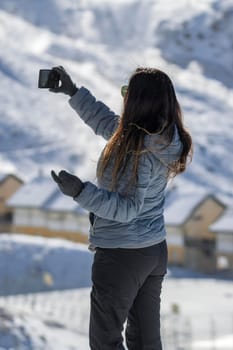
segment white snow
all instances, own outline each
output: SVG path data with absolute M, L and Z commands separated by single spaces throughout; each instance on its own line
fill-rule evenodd
M 0 329 L 0 350 L 6 349 L 33 350 L 52 350 L 56 347 L 57 350 L 73 349 L 80 350 L 88 349 L 88 339 L 86 335 L 83 335 L 66 328 L 62 323 L 48 320 L 41 320 L 40 317 L 35 317 L 32 312 L 29 314 L 25 312 L 13 312 L 5 308 L 0 309 L 1 328 Z
M 69 0 L 54 0 L 29 1 L 2 0 L 0 4 L 0 42 L 5 51 L 0 60 L 1 98 L 0 111 L 1 118 L 0 147 L 0 161 L 2 169 L 13 170 L 18 174 L 30 179 L 42 169 L 48 175 L 51 169 L 58 170 L 62 168 L 75 172 L 83 179 L 94 181 L 96 161 L 105 142 L 100 137 L 96 137 L 70 109 L 66 96 L 56 95 L 37 89 L 38 72 L 40 68 L 47 68 L 62 64 L 68 71 L 79 86 L 84 85 L 119 114 L 123 105 L 120 95 L 120 86 L 128 81 L 129 76 L 137 65 L 156 66 L 168 72 L 173 80 L 184 112 L 185 123 L 192 133 L 195 151 L 193 162 L 186 173 L 176 180 L 179 186 L 189 186 L 204 187 L 232 199 L 233 192 L 231 182 L 233 176 L 232 133 L 233 124 L 232 83 L 233 72 L 232 51 L 232 0 L 204 1 L 182 0 L 175 2 L 171 0 L 160 0 L 139 2 L 135 0 L 121 1 L 99 1 L 88 0 L 76 2 Z
M 232 349 L 233 339 L 233 335 L 227 335 L 229 336 L 221 337 L 211 341 L 208 340 L 198 341 L 193 344 L 193 349 L 203 349 L 201 350 L 208 349 Z
M 38 236 L 34 237 L 26 236 L 19 234 L 0 234 L 0 295 L 35 292 L 38 291 L 48 291 L 60 289 L 87 287 L 91 285 L 90 273 L 93 256 L 88 249 L 87 245 L 81 244 L 77 244 L 61 239 L 53 239 L 43 238 Z
M 20 235 L 5 235 L 0 236 L 0 287 L 1 295 L 5 288 L 11 288 L 12 293 L 20 293 L 20 280 L 27 289 L 27 294 L 22 294 L 0 297 L 0 350 L 14 349 L 17 345 L 19 350 L 53 350 L 56 343 L 56 349 L 63 350 L 88 350 L 88 332 L 90 305 L 90 268 L 93 255 L 88 251 L 86 246 L 62 240 Z M 183 270 L 169 269 L 162 288 L 161 318 L 161 328 L 165 350 L 177 350 L 178 346 L 184 350 L 197 349 L 213 349 L 230 350 L 232 345 L 233 281 L 217 279 L 212 276 L 205 278 Z M 33 294 L 28 293 L 32 282 L 34 287 Z M 64 290 L 53 290 L 53 286 L 56 289 L 73 288 Z M 32 271 L 38 274 L 33 277 Z M 43 293 L 37 292 L 43 289 Z

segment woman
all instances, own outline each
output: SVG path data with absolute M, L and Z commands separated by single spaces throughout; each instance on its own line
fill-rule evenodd
M 91 309 L 90 322 L 90 347 L 94 350 L 105 350 L 124 349 L 122 334 L 124 323 L 127 319 L 126 332 L 126 342 L 129 350 L 161 350 L 160 323 L 160 302 L 161 286 L 167 267 L 167 249 L 163 210 L 166 186 L 169 178 L 185 170 L 188 158 L 192 152 L 192 138 L 183 126 L 181 112 L 172 83 L 168 76 L 160 70 L 151 68 L 138 68 L 132 75 L 127 86 L 122 87 L 122 93 L 124 100 L 123 112 L 120 118 L 101 102 L 97 101 L 85 87 L 78 89 L 61 66 L 54 69 L 60 74 L 61 86 L 51 91 L 65 93 L 71 96 L 70 105 L 97 135 L 102 135 L 107 141 L 97 166 L 97 186 L 89 182 L 83 182 L 77 177 L 62 170 L 57 177 L 53 170 L 51 174 L 63 193 L 71 197 L 90 212 L 90 245 L 95 251 L 92 273 Z

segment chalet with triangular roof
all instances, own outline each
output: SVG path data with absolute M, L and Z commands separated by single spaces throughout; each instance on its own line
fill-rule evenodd
M 165 223 L 167 231 L 167 238 L 169 254 L 169 263 L 179 265 L 205 272 L 212 272 L 216 270 L 216 235 L 210 230 L 210 226 L 221 216 L 225 209 L 225 205 L 216 197 L 212 194 L 204 190 L 188 191 L 183 191 L 175 189 L 168 194 L 167 203 L 165 211 Z

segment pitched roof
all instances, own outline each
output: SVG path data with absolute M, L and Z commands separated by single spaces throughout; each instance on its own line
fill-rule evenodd
M 178 226 L 183 224 L 187 221 L 191 214 L 200 203 L 204 201 L 205 197 L 206 198 L 212 195 L 205 190 L 200 190 L 194 191 L 192 190 L 184 191 L 176 189 L 169 192 L 165 204 L 164 216 L 166 225 L 170 225 Z
M 7 202 L 7 206 L 13 207 L 30 208 L 37 208 L 54 211 L 70 211 L 74 212 L 84 213 L 85 211 L 79 207 L 78 203 L 71 198 L 62 194 L 57 187 L 53 180 L 47 177 L 39 176 L 34 179 L 20 188 Z
M 23 183 L 23 180 L 19 178 L 19 177 L 14 174 L 8 173 L 0 173 L 0 183 L 1 183 L 7 179 L 8 177 L 12 177 L 16 179 L 20 182 Z
M 215 223 L 210 226 L 210 230 L 213 232 L 220 233 L 232 233 L 233 235 L 233 208 L 229 209 L 219 218 L 219 219 L 215 221 Z
M 51 211 L 68 212 L 78 212 L 76 213 L 82 214 L 87 213 L 85 212 L 87 211 L 80 207 L 78 203 L 76 202 L 70 197 L 63 194 L 58 190 L 53 193 L 53 195 L 44 203 L 43 208 L 44 209 Z
M 43 177 L 37 177 L 30 182 L 21 187 L 7 202 L 8 207 L 9 206 L 16 207 L 28 207 L 37 208 L 43 206 L 44 202 L 49 198 L 55 190 L 55 187 L 53 183 L 50 179 Z

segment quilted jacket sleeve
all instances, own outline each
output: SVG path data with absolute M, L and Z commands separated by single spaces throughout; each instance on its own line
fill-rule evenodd
M 151 180 L 152 174 L 152 163 L 148 156 L 142 155 L 140 161 L 138 171 L 138 180 L 135 189 L 134 194 L 129 196 L 125 195 L 124 196 L 117 192 L 112 192 L 105 189 L 99 188 L 90 182 L 86 182 L 83 190 L 74 200 L 78 202 L 82 207 L 100 217 L 120 222 L 128 222 L 136 218 L 140 211 L 143 205 L 146 192 Z
M 97 101 L 95 97 L 90 93 L 91 92 L 82 86 L 76 93 L 76 94 L 72 96 L 69 102 L 71 106 L 79 115 L 84 122 L 92 128 L 96 135 L 102 135 L 107 141 L 111 137 L 118 125 L 119 117 L 112 111 L 101 101 Z

